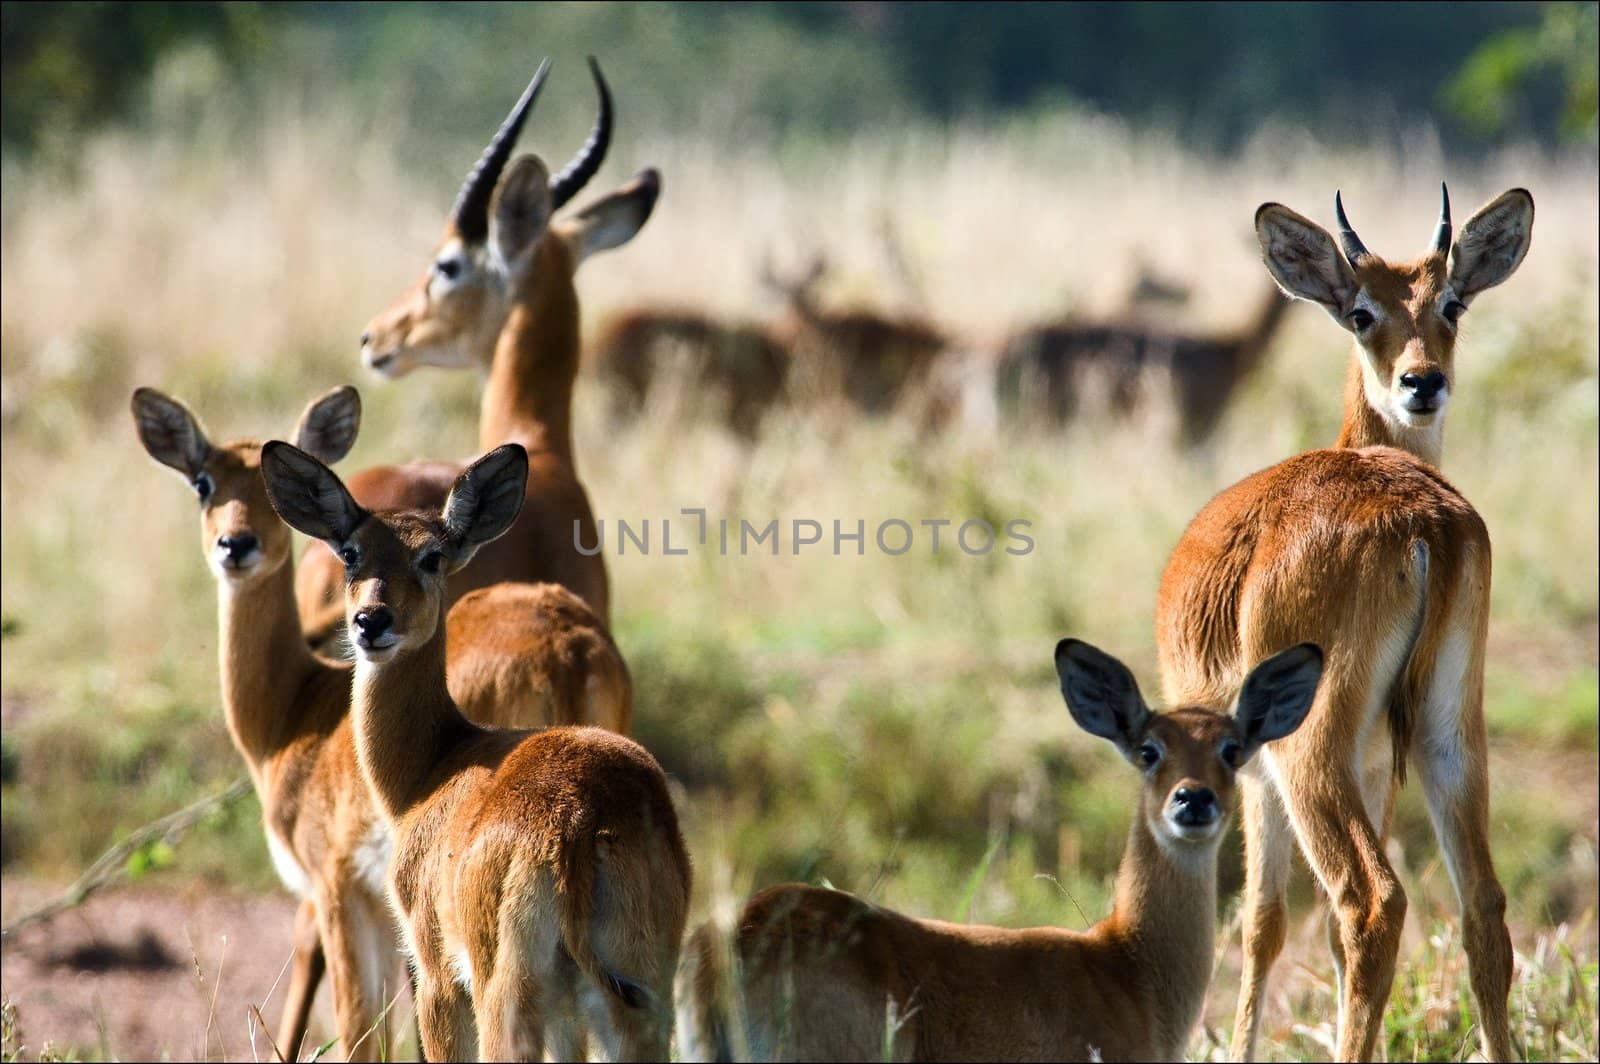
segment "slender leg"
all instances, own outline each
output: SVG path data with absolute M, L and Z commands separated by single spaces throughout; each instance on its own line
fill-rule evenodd
M 1246 775 L 1240 777 L 1242 815 L 1246 846 L 1246 878 L 1242 910 L 1244 963 L 1230 1055 L 1235 1060 L 1254 1060 L 1268 976 L 1285 942 L 1287 925 L 1287 893 L 1294 843 L 1294 834 L 1275 786 L 1269 778 Z
M 1300 844 L 1332 904 L 1344 963 L 1338 1038 L 1338 1060 L 1372 1060 L 1382 1027 L 1382 1016 L 1391 988 L 1406 908 L 1404 891 L 1384 853 L 1378 830 L 1369 820 L 1358 781 L 1346 767 L 1348 760 L 1327 756 L 1292 765 L 1284 792 Z
M 480 1041 L 480 1059 L 488 1061 L 543 1061 L 545 1047 L 544 1016 L 538 988 L 519 968 L 516 962 L 521 958 L 512 953 L 505 956 L 482 986 L 475 983 L 473 1010 Z M 475 963 L 475 972 L 483 970 Z
M 1504 917 L 1507 898 L 1495 872 L 1489 845 L 1488 749 L 1482 712 L 1482 654 L 1480 641 L 1474 654 L 1463 657 L 1469 664 L 1464 677 L 1437 676 L 1414 747 L 1413 763 L 1420 778 L 1435 831 L 1462 910 L 1463 931 L 1474 996 L 1478 1006 L 1483 1052 L 1490 1061 L 1514 1060 L 1507 1004 L 1515 961 Z M 1462 694 L 1459 703 L 1451 696 L 1455 690 Z
M 299 1060 L 315 995 L 326 968 L 326 962 L 318 930 L 316 904 L 309 898 L 302 901 L 296 913 L 292 966 L 276 1041 L 279 1051 L 289 1060 Z
M 387 1027 L 377 1021 L 385 1006 L 384 989 L 392 963 L 393 951 L 385 952 L 379 944 L 381 925 L 375 926 L 359 891 L 351 886 L 341 890 L 332 887 L 319 898 L 318 919 L 333 990 L 335 1018 L 342 1056 L 351 1061 L 378 1061 L 388 1053 Z
M 443 980 L 431 978 L 425 970 L 417 976 L 417 1019 L 426 1058 L 431 1061 L 463 1061 L 480 1059 L 470 998 L 466 991 L 448 978 Z

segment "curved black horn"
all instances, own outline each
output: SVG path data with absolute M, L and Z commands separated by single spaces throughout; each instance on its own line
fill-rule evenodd
M 1347 259 L 1354 265 L 1358 260 L 1368 257 L 1370 253 L 1351 226 L 1345 213 L 1340 192 L 1336 191 L 1336 218 L 1339 228 L 1339 235 L 1343 251 Z
M 1441 191 L 1440 214 L 1433 237 L 1432 250 L 1441 254 L 1449 253 L 1453 237 L 1453 230 L 1447 185 L 1441 181 Z
M 479 243 L 486 239 L 488 232 L 488 207 L 493 191 L 532 105 L 540 90 L 550 67 L 548 57 L 543 62 L 463 183 L 452 212 L 455 226 L 461 237 L 470 243 Z
M 595 57 L 589 56 L 588 61 L 596 86 L 599 98 L 599 113 L 588 139 L 572 160 L 551 179 L 552 209 L 558 209 L 571 200 L 596 173 L 604 161 L 610 142 L 613 124 L 612 98 Z

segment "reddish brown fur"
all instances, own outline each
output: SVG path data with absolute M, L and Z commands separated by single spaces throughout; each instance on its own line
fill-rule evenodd
M 362 555 L 345 588 L 348 614 L 387 606 L 403 639 L 382 662 L 360 657 L 352 706 L 360 768 L 395 835 L 389 887 L 415 961 L 421 1032 L 428 1059 L 540 1059 L 547 1046 L 559 1060 L 582 1053 L 585 1033 L 598 1035 L 612 1059 L 664 1058 L 670 1026 L 671 982 L 688 901 L 690 869 L 663 773 L 647 751 L 628 740 L 596 728 L 554 728 L 536 732 L 485 730 L 463 718 L 445 686 L 446 633 L 437 623 L 443 599 L 443 579 L 419 575 L 411 560 L 446 538 L 439 518 L 417 514 L 384 514 L 363 521 L 350 537 Z M 613 979 L 643 990 L 646 998 L 636 1006 L 625 1002 Z
M 266 830 L 291 854 L 312 887 L 297 916 L 294 960 L 276 1043 L 286 1054 L 300 1051 L 312 1002 L 324 965 L 331 974 L 342 1052 L 352 1059 L 378 1059 L 387 1047 L 377 1018 L 399 987 L 395 938 L 378 867 L 374 878 L 367 867 L 377 837 L 388 836 L 358 769 L 349 712 L 352 671 L 350 664 L 316 657 L 307 648 L 296 616 L 291 534 L 267 499 L 259 464 L 260 442 L 244 440 L 211 447 L 202 467 L 217 487 L 201 513 L 202 546 L 209 556 L 220 537 L 248 533 L 260 539 L 262 558 L 255 570 L 221 593 L 221 668 L 224 707 L 229 729 L 256 785 Z M 531 656 L 493 658 L 464 638 L 450 661 L 451 689 L 470 719 L 519 726 L 594 719 L 596 706 L 583 677 L 592 675 L 602 691 L 624 682 L 606 712 L 625 725 L 632 705 L 622 660 L 594 616 L 571 596 L 553 589 L 495 589 L 465 601 L 450 614 L 450 625 L 488 634 L 501 647 L 551 648 Z
M 1211 972 L 1215 929 L 1215 856 L 1222 825 L 1207 843 L 1174 841 L 1162 828 L 1161 811 L 1178 787 L 1208 786 L 1224 812 L 1231 807 L 1235 772 L 1217 755 L 1223 742 L 1237 734 L 1232 719 L 1208 710 L 1188 708 L 1152 716 L 1140 739 L 1157 739 L 1168 753 L 1159 769 L 1146 775 L 1118 878 L 1112 915 L 1083 933 L 1055 928 L 1008 929 L 919 919 L 882 908 L 845 893 L 793 884 L 763 890 L 745 905 L 731 951 L 739 972 L 737 993 L 730 987 L 728 947 L 708 924 L 691 937 L 679 978 L 680 1042 L 685 1059 L 869 1060 L 1157 1060 L 1181 1058 L 1200 1013 Z
M 1256 223 L 1269 270 L 1289 292 L 1318 302 L 1356 336 L 1338 448 L 1293 457 L 1220 493 L 1192 521 L 1166 565 L 1157 605 L 1156 630 L 1166 694 L 1171 699 L 1218 699 L 1239 688 L 1245 664 L 1265 650 L 1300 640 L 1316 640 L 1328 653 L 1325 679 L 1307 726 L 1270 749 L 1270 771 L 1246 777 L 1242 795 L 1248 856 L 1243 922 L 1246 960 L 1231 1052 L 1247 1059 L 1254 1053 L 1268 973 L 1287 936 L 1287 877 L 1295 838 L 1332 902 L 1328 937 L 1341 982 L 1338 1059 L 1370 1059 L 1377 1048 L 1406 906 L 1404 891 L 1384 852 L 1394 795 L 1408 760 L 1419 773 L 1462 911 L 1485 1055 L 1508 1060 L 1511 1050 L 1507 1004 L 1513 957 L 1488 841 L 1488 762 L 1482 706 L 1491 563 L 1490 540 L 1481 518 L 1432 466 L 1441 452 L 1444 405 L 1414 417 L 1403 409 L 1405 375 L 1438 372 L 1452 382 L 1456 331 L 1443 309 L 1503 280 L 1521 261 L 1532 228 L 1532 197 L 1513 189 L 1473 216 L 1454 245 L 1451 266 L 1437 247 L 1416 262 L 1393 265 L 1367 253 L 1350 263 L 1321 228 L 1275 203 L 1259 210 Z M 1365 306 L 1375 320 L 1364 328 L 1351 315 Z

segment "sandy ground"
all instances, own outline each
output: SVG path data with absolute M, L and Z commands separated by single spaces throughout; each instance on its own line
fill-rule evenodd
M 277 1025 L 291 945 L 294 904 L 286 894 L 251 895 L 192 884 L 125 887 L 109 890 L 47 924 L 30 927 L 5 940 L 0 951 L 0 989 L 14 1004 L 29 1060 L 50 1042 L 108 1060 L 274 1060 L 273 1050 L 252 1019 L 251 1006 L 257 1006 L 270 1024 Z M 0 890 L 7 917 L 43 900 L 43 890 L 31 882 L 8 876 Z M 313 1037 L 332 1028 L 324 989 L 312 1022 Z

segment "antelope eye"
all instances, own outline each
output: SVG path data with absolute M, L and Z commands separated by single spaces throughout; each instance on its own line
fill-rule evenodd
M 1241 750 L 1240 744 L 1229 739 L 1223 743 L 1219 749 L 1219 755 L 1226 764 L 1234 768 L 1238 767 Z
M 352 545 L 347 545 L 339 549 L 338 553 L 341 560 L 347 568 L 353 568 L 360 562 L 360 553 L 358 548 Z
M 1142 764 L 1145 768 L 1151 768 L 1161 760 L 1161 753 L 1158 747 L 1153 743 L 1146 742 L 1139 748 L 1139 757 Z
M 214 493 L 215 489 L 214 483 L 210 475 L 203 472 L 194 477 L 192 484 L 202 505 L 208 502 Z
M 1465 304 L 1459 300 L 1452 299 L 1445 304 L 1442 310 L 1442 314 L 1446 320 L 1454 324 L 1458 321 L 1467 308 Z
M 436 574 L 441 570 L 443 559 L 442 551 L 430 550 L 419 558 L 416 564 L 423 573 Z
M 458 258 L 448 258 L 436 261 L 434 265 L 435 272 L 446 281 L 455 281 L 461 273 L 462 263 Z
M 1358 308 L 1347 315 L 1347 319 L 1353 328 L 1358 332 L 1364 331 L 1374 324 L 1375 318 L 1370 312 L 1362 308 Z

